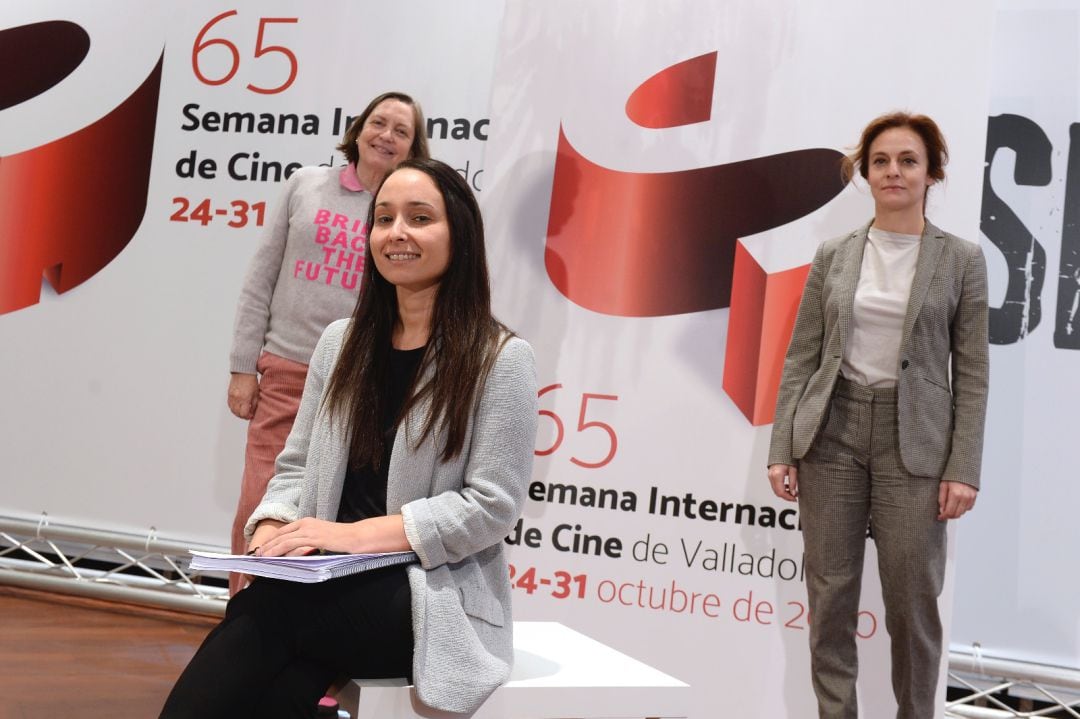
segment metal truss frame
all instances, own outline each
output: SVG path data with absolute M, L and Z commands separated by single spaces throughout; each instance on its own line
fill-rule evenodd
M 223 616 L 228 596 L 228 588 L 202 582 L 204 577 L 226 575 L 218 573 L 191 571 L 186 558 L 190 549 L 217 552 L 228 551 L 220 547 L 159 538 L 154 527 L 144 536 L 50 523 L 48 516 L 43 513 L 37 521 L 0 516 L 0 583 L 34 589 L 128 602 L 215 616 Z
M 949 653 L 949 679 L 951 685 L 966 688 L 971 694 L 946 704 L 945 717 L 981 719 L 1025 719 L 1050 716 L 1080 718 L 1080 671 L 1066 668 L 983 656 L 976 645 L 971 653 L 955 651 Z M 998 698 L 1003 693 L 1035 700 L 1048 705 L 1031 711 L 1014 709 Z
M 0 516 L 0 584 L 135 603 L 222 617 L 228 598 L 227 587 L 202 582 L 205 577 L 226 577 L 223 573 L 191 571 L 186 558 L 190 549 L 224 553 L 225 548 L 160 538 L 152 527 L 145 536 L 51 523 L 44 512 L 37 521 Z M 949 652 L 949 683 L 970 690 L 971 695 L 946 703 L 945 716 L 950 719 L 1033 719 L 1054 714 L 1080 719 L 1080 671 L 1070 669 L 980 656 L 976 648 L 975 653 Z M 1034 711 L 1016 711 L 997 698 L 1003 691 L 1053 704 Z

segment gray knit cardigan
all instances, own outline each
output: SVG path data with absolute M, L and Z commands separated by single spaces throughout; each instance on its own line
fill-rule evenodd
M 502 541 L 521 514 L 531 473 L 537 421 L 537 386 L 532 347 L 520 338 L 510 338 L 499 354 L 468 426 L 462 453 L 447 463 L 438 459 L 445 435 L 440 425 L 423 441 L 416 444 L 428 407 L 426 401 L 413 409 L 398 432 L 390 460 L 387 493 L 387 514 L 402 514 L 406 536 L 421 562 L 407 568 L 412 595 L 414 643 L 413 676 L 419 700 L 440 711 L 473 712 L 510 674 L 513 656 L 511 590 Z M 313 354 L 298 415 L 262 501 L 247 522 L 248 537 L 262 518 L 290 521 L 307 516 L 335 521 L 348 460 L 348 440 L 341 421 L 332 423 L 321 407 L 323 394 L 350 320 L 341 320 L 328 325 Z

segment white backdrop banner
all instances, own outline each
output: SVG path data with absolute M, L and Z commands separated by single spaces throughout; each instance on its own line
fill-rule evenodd
M 432 123 L 432 152 L 457 167 L 477 190 L 484 188 L 483 156 L 490 127 L 488 103 L 502 4 L 493 0 L 447 3 L 429 0 L 399 5 L 346 2 L 148 3 L 135 0 L 44 0 L 0 6 L 0 35 L 5 77 L 0 84 L 0 392 L 0 443 L 4 459 L 0 514 L 34 517 L 46 510 L 53 521 L 141 533 L 155 525 L 159 534 L 225 546 L 239 488 L 246 425 L 225 407 L 229 350 L 236 300 L 246 267 L 280 195 L 281 180 L 299 165 L 343 164 L 335 148 L 348 122 L 376 94 L 396 88 L 417 97 Z
M 991 656 L 1080 669 L 1080 577 L 1075 550 L 1080 543 L 1076 509 L 1080 504 L 1080 486 L 1075 477 L 1077 434 L 1076 407 L 1080 406 L 1080 8 L 1076 2 L 1005 0 L 996 25 L 981 223 L 990 275 L 991 392 L 984 463 L 986 478 L 975 515 L 963 528 L 958 549 L 956 607 L 952 638 L 955 649 Z
M 226 409 L 227 357 L 239 284 L 286 175 L 299 164 L 342 164 L 334 149 L 349 118 L 377 93 L 398 88 L 417 96 L 431 120 L 432 152 L 461 170 L 486 206 L 498 313 L 536 346 L 542 390 L 537 466 L 525 516 L 512 537 L 518 618 L 562 620 L 695 685 L 695 716 L 813 716 L 807 668 L 805 597 L 797 507 L 774 501 L 763 476 L 779 364 L 806 269 L 817 243 L 866 220 L 872 204 L 865 186 L 840 186 L 832 164 L 871 116 L 899 106 L 935 116 L 951 143 L 949 181 L 932 193 L 929 214 L 936 223 L 971 240 L 981 237 L 990 269 L 994 342 L 984 487 L 976 513 L 959 524 L 954 647 L 1078 668 L 1080 630 L 1067 548 L 1077 545 L 1070 408 L 1080 403 L 1076 337 L 1080 160 L 1077 7 L 1071 2 L 1006 0 L 995 34 L 992 4 L 970 0 L 942 5 L 919 0 L 904 7 L 920 30 L 898 29 L 894 10 L 860 2 L 549 3 L 455 2 L 421 0 L 404 6 L 271 0 L 250 9 L 213 0 L 197 3 L 43 0 L 0 6 L 0 347 L 0 449 L 4 456 L 0 513 L 96 527 L 225 544 L 240 480 L 245 426 Z M 880 589 L 869 571 L 859 624 L 864 671 L 859 690 L 875 715 L 891 712 Z
M 934 32 L 900 30 L 894 7 L 855 2 L 595 3 L 569 1 L 507 4 L 492 96 L 492 116 L 500 118 L 487 154 L 488 189 L 485 194 L 498 311 L 537 348 L 542 410 L 537 463 L 524 519 L 512 536 L 517 617 L 558 618 L 693 685 L 693 716 L 817 716 L 809 681 L 806 602 L 797 507 L 774 499 L 765 478 L 766 453 L 780 364 L 806 270 L 818 243 L 868 220 L 873 204 L 864 185 L 842 186 L 836 160 L 873 115 L 905 107 L 936 117 L 950 141 L 950 181 L 933 194 L 929 214 L 938 225 L 977 240 L 992 13 L 983 2 L 908 4 L 903 13 Z M 870 551 L 859 620 L 862 712 L 868 717 L 894 714 L 875 554 Z

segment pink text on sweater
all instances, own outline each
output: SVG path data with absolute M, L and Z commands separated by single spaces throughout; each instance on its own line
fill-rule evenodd
M 344 268 L 303 260 L 297 260 L 294 267 L 294 278 L 302 278 L 310 281 L 321 282 L 327 285 L 338 285 L 347 290 L 353 290 L 357 289 L 361 272 L 351 271 Z M 363 260 L 361 255 L 361 265 Z
M 317 211 L 315 216 L 314 223 L 318 225 L 325 225 L 329 227 L 360 234 L 367 235 L 364 225 L 364 218 L 352 220 L 346 215 L 339 213 L 333 213 L 329 210 L 324 208 Z

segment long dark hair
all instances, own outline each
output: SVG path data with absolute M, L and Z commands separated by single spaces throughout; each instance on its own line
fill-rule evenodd
M 500 349 L 512 333 L 492 316 L 482 217 L 475 196 L 459 173 L 441 161 L 414 157 L 398 165 L 386 178 L 403 169 L 419 170 L 432 179 L 444 200 L 450 233 L 450 261 L 436 292 L 429 339 L 417 376 L 395 424 L 399 427 L 410 410 L 425 400 L 431 402 L 416 443 L 428 437 L 440 421 L 444 444 L 440 457 L 446 462 L 461 453 L 469 418 Z M 324 407 L 334 421 L 344 420 L 351 439 L 349 463 L 354 469 L 369 465 L 378 469 L 385 448 L 381 424 L 384 389 L 389 377 L 392 333 L 398 320 L 397 289 L 377 271 L 369 244 L 365 252 L 365 271 L 353 316 L 325 394 Z M 376 200 L 368 212 L 368 226 L 373 227 Z M 405 427 L 411 442 L 413 428 Z

